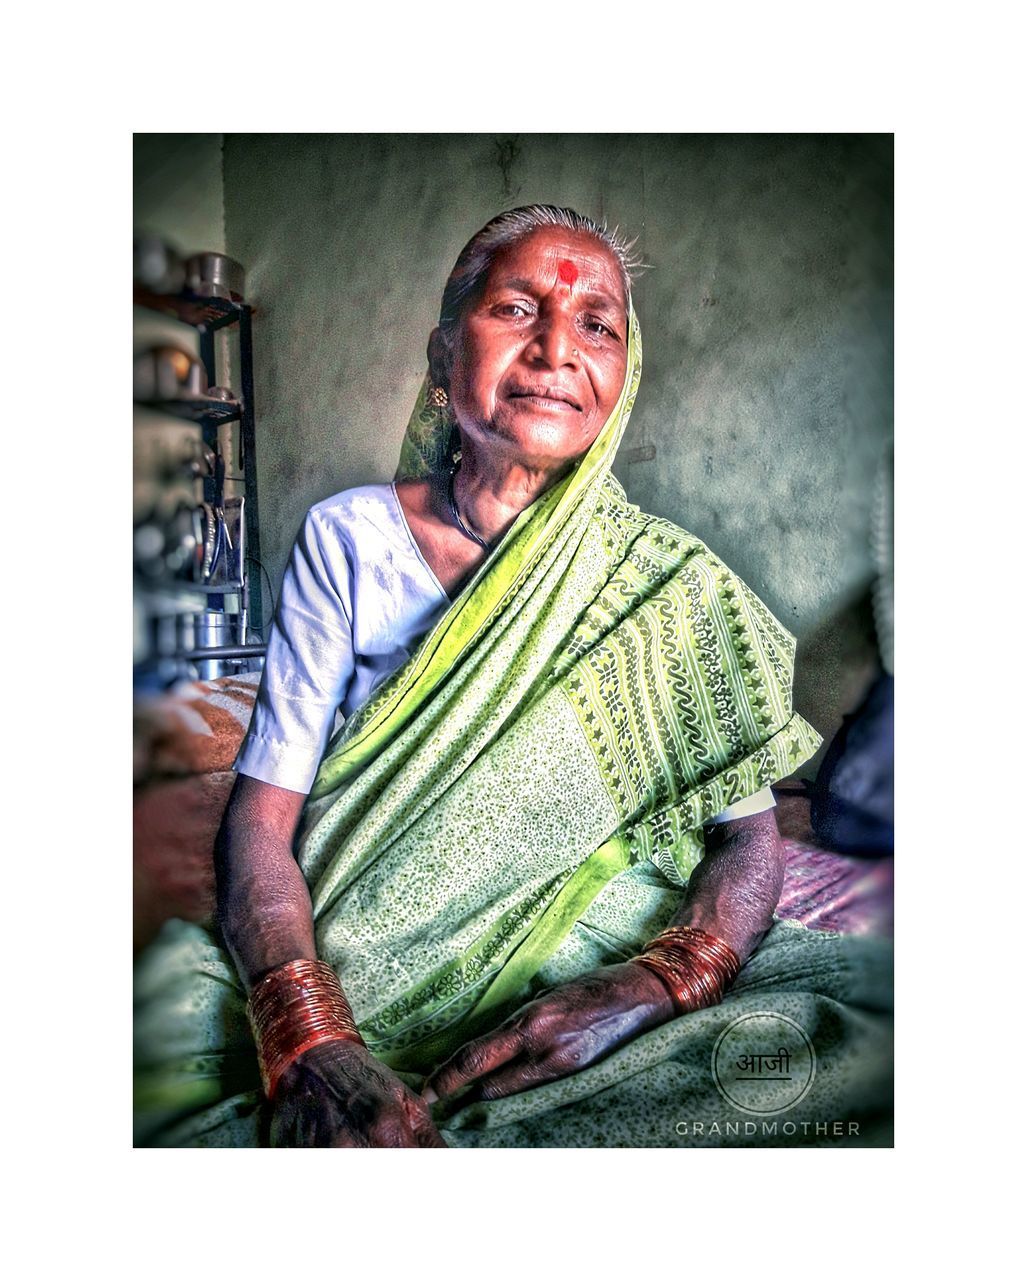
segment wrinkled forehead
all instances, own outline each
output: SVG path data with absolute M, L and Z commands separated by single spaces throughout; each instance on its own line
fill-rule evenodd
M 627 299 L 623 274 L 617 258 L 608 247 L 587 233 L 555 228 L 545 228 L 530 233 L 499 251 L 489 272 L 486 289 L 500 287 L 504 280 L 530 280 L 547 289 L 555 286 L 605 297 L 627 315 Z

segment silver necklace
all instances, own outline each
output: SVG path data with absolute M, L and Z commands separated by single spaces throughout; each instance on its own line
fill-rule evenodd
M 487 551 L 491 551 L 491 545 L 478 535 L 465 524 L 460 515 L 455 498 L 455 476 L 459 466 L 461 454 L 457 453 L 449 472 L 447 492 L 447 499 L 450 511 L 457 525 L 463 534 Z

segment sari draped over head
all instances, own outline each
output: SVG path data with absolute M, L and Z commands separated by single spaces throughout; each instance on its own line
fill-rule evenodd
M 626 379 L 618 403 L 593 444 L 573 470 L 526 509 L 409 659 L 337 733 L 323 756 L 302 820 L 296 855 L 311 891 L 318 956 L 336 968 L 370 1051 L 415 1083 L 468 1039 L 491 1028 L 537 990 L 634 953 L 667 922 L 703 852 L 703 824 L 730 805 L 791 774 L 816 751 L 821 738 L 792 708 L 793 638 L 747 586 L 695 536 L 630 504 L 610 471 L 640 384 L 641 346 L 637 317 L 630 309 Z M 178 925 L 163 942 L 162 966 L 140 966 L 137 1030 L 147 1045 L 141 1090 L 151 1112 L 176 1122 L 163 1141 L 256 1142 L 260 1084 L 244 1012 L 244 993 L 227 956 L 196 928 Z M 455 426 L 427 403 L 427 378 L 407 427 L 397 477 L 440 477 L 451 464 Z M 516 1098 L 469 1108 L 452 1129 L 472 1146 L 493 1123 L 472 1117 L 518 1113 Z M 535 1109 L 583 1088 L 584 1077 L 608 1081 L 610 1067 L 601 1063 L 570 1079 L 529 1091 Z M 658 1027 L 631 1050 L 635 1059 L 660 1042 Z M 532 1145 L 531 1130 L 506 1129 L 511 1145 Z M 714 1011 L 670 1023 L 680 1030 Z

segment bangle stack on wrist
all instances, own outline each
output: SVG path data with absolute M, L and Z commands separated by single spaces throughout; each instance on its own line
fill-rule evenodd
M 737 955 L 725 942 L 699 929 L 682 926 L 670 926 L 645 946 L 642 953 L 631 960 L 648 968 L 659 976 L 669 991 L 679 1014 L 694 1011 L 720 1002 L 726 990 L 735 979 L 741 966 Z
M 247 1012 L 257 1046 L 262 1081 L 268 1098 L 273 1100 L 279 1081 L 289 1065 L 304 1052 L 318 1044 L 330 1041 L 348 1040 L 364 1044 L 337 976 L 330 966 L 320 961 L 296 960 L 282 965 L 265 975 L 253 988 L 247 1006 Z

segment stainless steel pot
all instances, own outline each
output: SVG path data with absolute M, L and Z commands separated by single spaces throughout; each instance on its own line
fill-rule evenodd
M 188 258 L 185 265 L 186 282 L 189 289 L 198 296 L 224 298 L 239 302 L 243 301 L 245 290 L 245 270 L 241 264 L 224 254 L 212 252 L 201 252 Z
M 135 281 L 155 294 L 177 294 L 184 286 L 186 273 L 182 259 L 174 247 L 160 237 L 152 234 L 143 233 L 136 236 L 133 246 L 133 271 Z
M 142 352 L 134 359 L 134 400 L 142 402 L 204 397 L 207 389 L 205 372 L 201 363 L 193 354 L 176 347 L 165 344 Z

